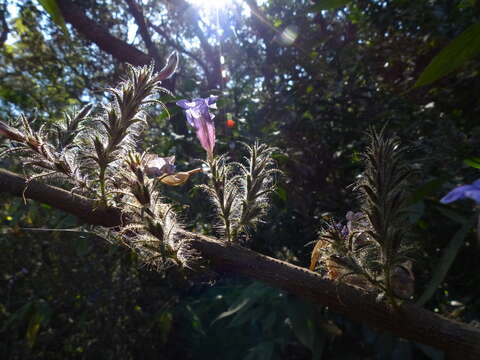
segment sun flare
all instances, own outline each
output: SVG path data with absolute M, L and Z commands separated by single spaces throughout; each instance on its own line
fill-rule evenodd
M 226 6 L 231 4 L 234 0 L 187 0 L 188 3 L 199 8 L 208 9 L 218 9 Z

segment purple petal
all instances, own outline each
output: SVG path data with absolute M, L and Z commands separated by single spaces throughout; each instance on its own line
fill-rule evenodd
M 196 128 L 195 122 L 196 118 L 194 115 L 195 114 L 191 112 L 190 109 L 188 110 L 186 110 L 186 116 L 188 124 L 193 127 Z
M 218 97 L 219 96 L 211 96 L 213 95 L 209 96 L 209 98 L 205 99 L 205 100 L 207 104 L 208 105 L 212 105 L 217 101 Z
M 186 100 L 181 100 L 177 102 L 177 105 L 185 109 L 187 121 L 194 128 L 202 146 L 209 154 L 213 153 L 215 142 L 215 128 L 213 120 L 214 116 L 209 111 L 209 107 L 213 105 L 217 98 L 216 96 L 211 96 L 205 99 L 199 98 L 193 99 L 190 103 Z
M 198 127 L 196 127 L 196 134 L 203 148 L 209 153 L 213 153 L 215 142 L 215 127 L 213 121 L 198 121 Z
M 480 179 L 477 180 L 472 183 L 473 186 L 479 189 L 480 189 Z
M 195 106 L 196 104 L 187 100 L 180 100 L 176 102 L 176 105 L 186 110 L 190 108 Z
M 469 198 L 474 200 L 477 204 L 480 204 L 480 189 L 476 188 L 475 190 L 470 190 L 465 192 L 465 196 Z
M 175 156 L 165 157 L 160 157 L 152 154 L 146 162 L 145 171 L 148 177 L 156 177 L 161 176 L 165 174 L 171 174 L 175 172 L 175 166 L 174 164 L 175 160 Z
M 439 201 L 445 204 L 453 202 L 466 197 L 465 193 L 468 191 L 473 190 L 477 190 L 474 186 L 470 185 L 466 185 L 455 188 L 451 191 Z

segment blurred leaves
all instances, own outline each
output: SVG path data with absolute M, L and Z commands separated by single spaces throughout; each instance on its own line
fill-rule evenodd
M 61 28 L 66 35 L 68 35 L 68 31 L 66 27 L 64 19 L 56 0 L 39 0 L 37 1 L 41 4 L 44 9 L 50 16 L 53 22 Z
M 317 4 L 312 7 L 313 12 L 314 11 L 329 10 L 333 10 L 344 6 L 348 4 L 352 0 L 317 0 Z M 308 93 L 308 88 L 307 91 Z
M 480 23 L 470 25 L 467 29 L 454 39 L 435 56 L 422 73 L 416 82 L 414 87 L 424 86 L 430 84 L 454 71 L 464 64 L 469 60 L 480 53 Z
M 473 226 L 477 219 L 477 213 L 469 219 L 463 219 L 460 229 L 457 231 L 448 244 L 446 248 L 443 249 L 443 253 L 436 266 L 430 281 L 421 296 L 415 303 L 419 306 L 423 306 L 427 303 L 444 280 L 452 264 L 457 257 L 460 249 L 464 243 L 468 233 L 472 231 Z

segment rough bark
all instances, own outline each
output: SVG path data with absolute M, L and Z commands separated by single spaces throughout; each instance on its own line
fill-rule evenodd
M 237 245 L 229 245 L 215 239 L 185 231 L 178 234 L 192 249 L 197 250 L 204 259 L 208 260 L 211 267 L 216 270 L 240 274 L 288 291 L 298 296 L 312 300 L 354 320 L 366 323 L 378 329 L 391 332 L 398 336 L 435 347 L 444 351 L 453 359 L 480 359 L 480 329 L 446 318 L 412 304 L 404 304 L 398 309 L 381 302 L 376 301 L 375 296 L 348 286 L 334 283 L 308 270 L 252 251 Z M 121 225 L 121 212 L 117 209 L 99 209 L 92 200 L 73 194 L 61 189 L 36 182 L 31 182 L 25 191 L 25 179 L 16 174 L 0 169 L 0 192 L 21 196 L 45 203 L 77 216 L 87 223 L 109 227 Z

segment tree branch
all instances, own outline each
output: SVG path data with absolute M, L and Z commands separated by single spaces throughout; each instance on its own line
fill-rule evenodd
M 94 21 L 87 17 L 79 7 L 68 0 L 57 0 L 58 5 L 66 22 L 70 23 L 75 29 L 89 40 L 96 44 L 99 48 L 123 62 L 127 62 L 133 65 L 139 66 L 148 64 L 152 61 L 151 57 L 134 47 L 110 34 L 106 29 L 99 25 Z
M 325 306 L 354 320 L 366 323 L 378 329 L 391 332 L 398 336 L 439 348 L 455 359 L 480 359 L 480 330 L 465 324 L 445 318 L 434 313 L 411 304 L 405 304 L 397 309 L 376 300 L 375 295 L 324 279 L 318 274 L 294 265 L 262 255 L 237 245 L 228 245 L 215 239 L 185 231 L 180 231 L 179 236 L 191 248 L 200 252 L 201 256 L 209 261 L 211 267 L 218 271 L 224 271 L 244 275 L 290 292 Z M 109 227 L 122 225 L 121 213 L 119 209 L 101 209 L 91 200 L 55 187 L 32 181 L 25 191 L 25 178 L 0 168 L 0 192 L 8 193 L 15 196 L 22 196 L 45 203 L 79 217 L 87 223 Z
M 166 43 L 174 48 L 180 52 L 188 56 L 192 59 L 198 63 L 203 70 L 206 77 L 209 71 L 208 67 L 199 56 L 188 50 L 183 47 L 169 37 L 165 31 L 159 26 L 154 24 L 150 21 L 146 20 L 148 21 L 148 26 L 150 27 L 161 36 L 163 37 Z
M 218 88 L 222 82 L 221 73 L 220 55 L 217 49 L 209 43 L 208 38 L 199 26 L 200 18 L 197 11 L 189 11 L 191 4 L 184 0 L 171 0 L 167 2 L 174 7 L 178 13 L 185 17 L 187 22 L 191 27 L 195 35 L 198 39 L 200 43 L 200 47 L 204 53 L 205 63 L 209 68 L 205 67 L 207 80 L 207 87 L 210 89 Z
M 2 29 L 2 31 L 0 35 L 0 48 L 4 44 L 8 37 L 9 29 L 7 21 L 6 22 L 7 7 L 6 3 L 4 3 L 2 9 L 0 9 L 0 21 Z
M 148 30 L 147 26 L 147 22 L 140 6 L 135 0 L 125 0 L 128 6 L 130 12 L 134 18 L 137 25 L 139 29 L 140 34 L 144 42 L 150 56 L 155 59 L 155 61 L 159 63 L 161 58 L 160 54 L 157 48 L 153 42 Z
M 98 46 L 102 50 L 111 55 L 118 60 L 122 62 L 126 62 L 136 66 L 141 66 L 150 64 L 152 60 L 155 61 L 155 67 L 157 71 L 161 69 L 163 64 L 159 63 L 159 59 L 146 54 L 135 47 L 112 35 L 103 27 L 99 25 L 84 14 L 81 8 L 74 4 L 69 0 L 57 0 L 58 5 L 66 22 L 70 23 L 75 29 L 87 39 Z M 174 80 L 170 78 L 163 81 L 163 86 L 172 91 L 174 87 Z

